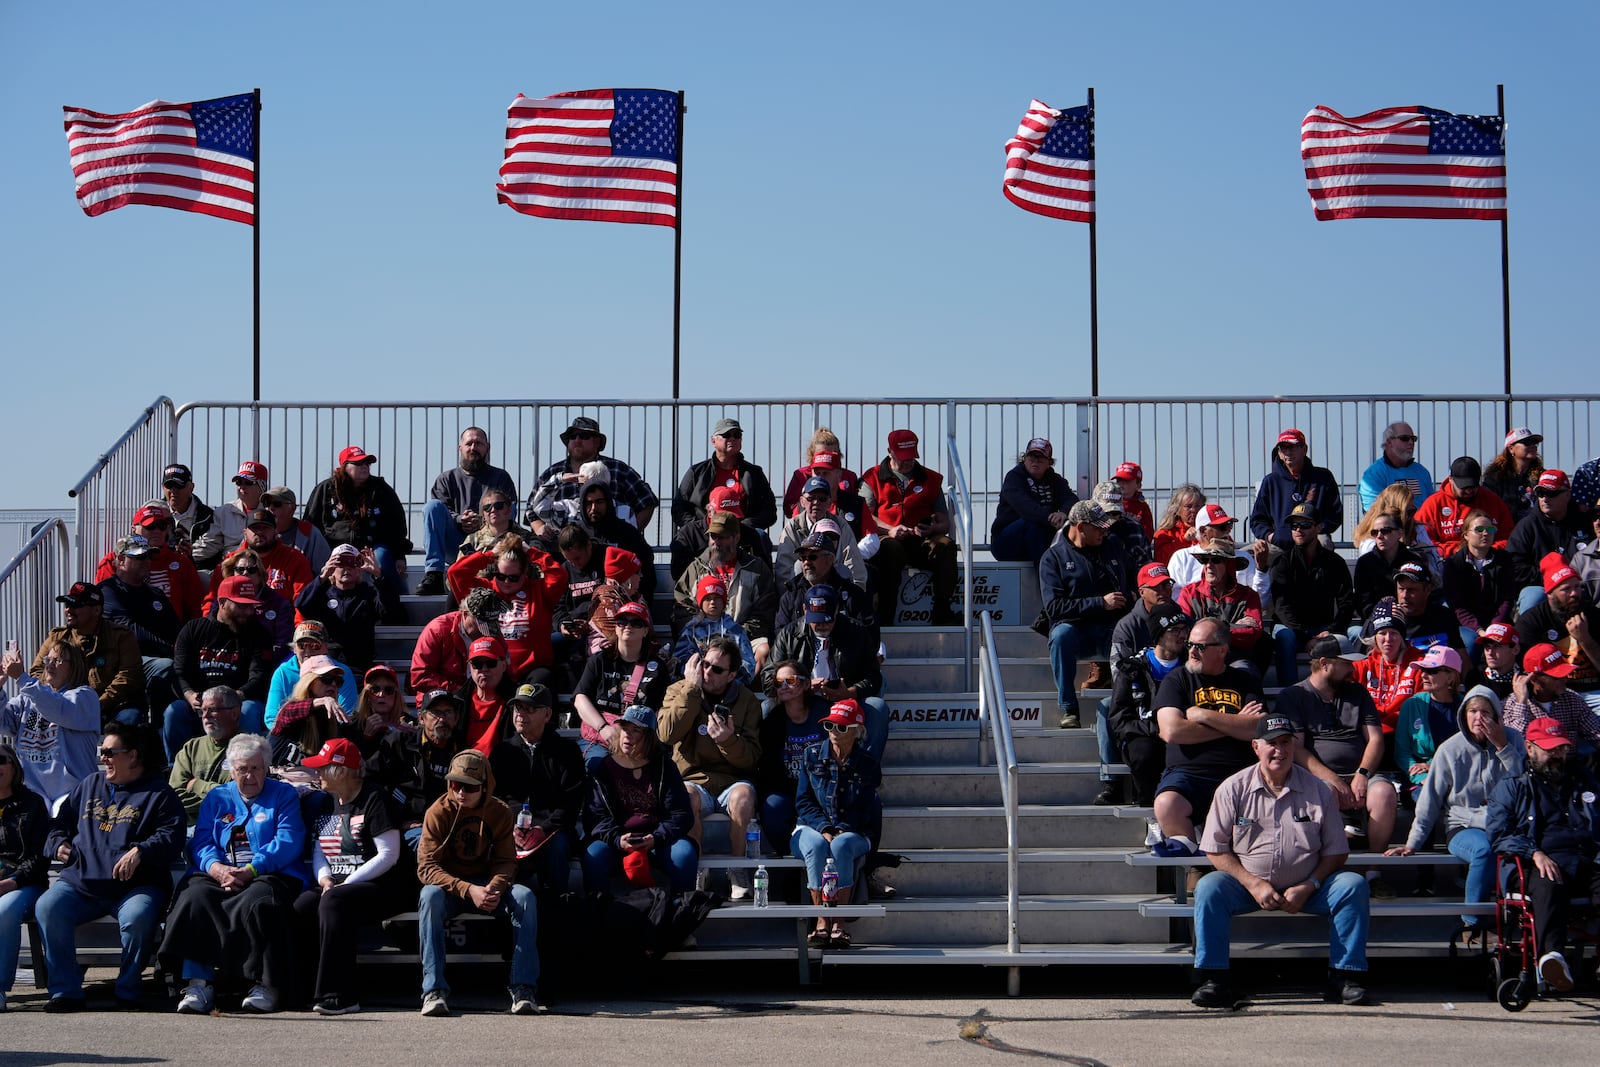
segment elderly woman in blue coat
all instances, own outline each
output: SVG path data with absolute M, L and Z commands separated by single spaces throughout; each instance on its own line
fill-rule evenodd
M 865 729 L 865 715 L 858 701 L 849 698 L 833 704 L 821 723 L 827 738 L 806 748 L 796 789 L 796 827 L 790 840 L 793 854 L 806 862 L 807 882 L 813 904 L 824 905 L 824 872 L 830 858 L 837 872 L 837 901 L 849 901 L 852 888 L 858 883 L 866 855 L 873 849 L 872 833 L 882 819 L 878 791 L 881 780 L 881 765 L 860 745 Z M 816 928 L 807 940 L 812 947 L 849 948 L 850 939 L 839 920 L 829 925 L 826 916 L 819 916 Z

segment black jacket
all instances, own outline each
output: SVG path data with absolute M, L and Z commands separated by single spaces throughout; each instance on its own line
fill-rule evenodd
M 1085 552 L 1063 536 L 1048 548 L 1039 563 L 1040 588 L 1045 614 L 1052 625 L 1063 622 L 1098 624 L 1112 626 L 1126 612 L 1114 612 L 1106 607 L 1103 600 L 1105 594 L 1122 591 L 1131 602 L 1139 598 L 1135 589 L 1136 573 L 1119 539 L 1109 534 L 1096 551 Z
M 830 638 L 836 678 L 855 690 L 859 698 L 875 696 L 880 692 L 883 682 L 877 655 L 877 642 L 863 626 L 842 614 L 836 620 Z M 780 631 L 775 636 L 773 650 L 762 672 L 762 689 L 771 689 L 778 664 L 792 659 L 798 666 L 802 678 L 810 678 L 816 657 L 816 640 L 803 618 Z
M 1364 623 L 1371 615 L 1378 602 L 1394 595 L 1394 573 L 1399 566 L 1411 561 L 1425 567 L 1426 563 L 1419 555 L 1402 546 L 1397 553 L 1393 564 L 1387 563 L 1378 551 L 1370 551 L 1358 557 L 1354 572 L 1353 586 L 1354 592 L 1354 608 L 1357 620 Z
M 182 623 L 167 597 L 158 589 L 148 583 L 138 587 L 130 586 L 114 576 L 97 584 L 103 599 L 103 617 L 133 632 L 138 642 L 142 657 L 172 658 L 174 650 L 173 646 Z
M 620 798 L 610 786 L 608 777 L 600 767 L 589 779 L 589 789 L 584 811 L 586 841 L 601 840 L 615 849 L 624 832 L 649 832 L 655 835 L 658 846 L 669 846 L 678 840 L 688 837 L 693 827 L 693 812 L 685 784 L 674 762 L 663 749 L 658 751 L 644 768 L 644 773 L 656 782 L 656 806 L 651 812 L 629 812 L 623 806 Z
M 583 758 L 576 743 L 559 732 L 551 719 L 538 743 L 532 749 L 517 735 L 501 739 L 492 751 L 490 761 L 496 785 L 496 794 L 518 814 L 524 804 L 529 805 L 535 826 L 549 833 L 575 830 L 585 791 L 585 774 Z
M 1053 469 L 1048 470 L 1044 479 L 1050 503 L 1046 505 L 1035 492 L 1035 481 L 1028 473 L 1024 464 L 1019 462 L 1004 476 L 991 529 L 991 541 L 996 540 L 1001 532 L 1018 518 L 1048 528 L 1048 515 L 1054 511 L 1066 513 L 1079 499 L 1067 481 Z M 1050 528 L 1049 533 L 1053 536 L 1055 530 Z
M 715 456 L 692 465 L 682 478 L 672 501 L 672 514 L 674 529 L 680 527 L 698 516 L 703 518 L 712 488 L 718 483 Z M 766 475 L 760 466 L 750 463 L 741 455 L 738 464 L 738 479 L 744 495 L 743 506 L 746 523 L 758 530 L 766 530 L 777 522 L 777 501 Z
M 1353 608 L 1354 594 L 1350 570 L 1342 556 L 1319 545 L 1313 559 L 1308 561 L 1302 548 L 1293 545 L 1274 560 L 1270 570 L 1273 611 L 1278 622 L 1298 632 L 1314 634 L 1326 630 L 1340 633 L 1348 626 Z
M 175 643 L 173 660 L 181 691 L 186 690 L 202 693 L 208 688 L 221 685 L 239 690 L 244 699 L 262 701 L 266 699 L 272 673 L 276 666 L 273 656 L 273 639 L 255 619 L 245 621 L 237 632 L 215 619 L 199 617 L 183 625 Z
M 1134 654 L 1117 660 L 1115 664 L 1114 684 L 1108 721 L 1117 739 L 1122 742 L 1139 737 L 1159 738 L 1159 729 L 1155 713 L 1155 696 L 1160 684 L 1154 679 L 1149 662 L 1142 649 Z
M 315 485 L 306 502 L 304 511 L 305 517 L 321 530 L 332 547 L 348 543 L 360 548 L 385 546 L 405 554 L 411 550 L 404 508 L 393 488 L 383 478 L 373 475 L 362 486 L 354 509 L 347 512 L 341 505 L 331 477 Z
M 462 749 L 462 731 L 454 731 L 449 743 L 440 750 L 424 740 L 421 730 L 413 731 L 392 731 L 383 738 L 373 759 L 367 767 L 367 776 L 391 796 L 404 819 L 409 822 L 419 822 L 431 804 L 445 793 L 446 788 L 444 774 L 453 756 Z
M 1535 507 L 1518 521 L 1506 544 L 1506 551 L 1512 558 L 1516 580 L 1520 586 L 1542 585 L 1540 562 L 1549 552 L 1559 552 L 1564 560 L 1570 558 L 1577 542 L 1587 529 L 1576 507 L 1569 505 L 1566 518 L 1560 523 L 1553 522 Z
M 1446 603 L 1454 610 L 1461 625 L 1480 629 L 1496 621 L 1510 621 L 1519 588 L 1515 578 L 1513 563 L 1508 553 L 1501 549 L 1493 549 L 1490 559 L 1481 571 L 1477 570 L 1464 548 L 1444 559 L 1442 589 Z
M 14 780 L 12 796 L 0 802 L 0 880 L 13 877 L 19 887 L 30 886 L 44 887 L 47 883 L 50 861 L 46 856 L 46 840 L 51 828 L 49 811 L 40 795 L 27 789 L 18 777 Z
M 704 513 L 679 527 L 673 536 L 670 548 L 669 572 L 675 582 L 686 571 L 693 560 L 702 555 L 709 545 L 709 538 Z M 746 553 L 765 562 L 770 568 L 773 562 L 770 550 L 760 532 L 747 524 L 741 523 L 738 549 L 741 554 Z
M 838 592 L 840 614 L 849 618 L 870 632 L 871 640 L 876 643 L 878 635 L 876 616 L 869 598 L 850 578 L 835 566 L 824 582 Z M 779 603 L 774 628 L 780 631 L 797 621 L 804 622 L 805 598 L 811 584 L 802 573 L 780 581 Z
M 376 642 L 375 629 L 383 616 L 382 587 L 386 580 L 380 575 L 373 581 L 362 581 L 349 591 L 342 591 L 320 575 L 303 588 L 295 603 L 295 608 L 303 619 L 321 621 L 327 631 L 328 643 L 340 650 L 339 658 L 360 676 L 374 664 Z

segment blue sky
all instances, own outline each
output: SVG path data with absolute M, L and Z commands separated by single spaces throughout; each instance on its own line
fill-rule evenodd
M 263 399 L 649 398 L 670 394 L 672 232 L 663 228 L 532 220 L 495 203 L 506 107 L 515 95 L 622 85 L 687 90 L 683 312 L 684 396 L 1074 396 L 1088 393 L 1087 227 L 1024 214 L 1000 196 L 1004 146 L 1032 97 L 1071 107 L 1094 85 L 1098 107 L 1101 393 L 1108 395 L 1497 392 L 1501 377 L 1498 225 L 1474 222 L 1314 222 L 1298 154 L 1298 122 L 1317 103 L 1351 114 L 1400 103 L 1492 113 L 1497 81 L 1507 85 L 1514 340 L 1519 391 L 1592 391 L 1593 341 L 1596 143 L 1571 116 L 1594 109 L 1595 4 L 1087 5 L 1057 3 L 961 4 L 661 5 L 165 4 L 130 17 L 124 4 L 0 5 L 0 334 L 7 389 L 0 444 L 11 458 L 3 506 L 51 506 L 151 398 L 248 400 L 250 385 L 250 232 L 243 225 L 141 206 L 90 219 L 76 205 L 60 117 L 64 103 L 106 111 L 262 89 Z

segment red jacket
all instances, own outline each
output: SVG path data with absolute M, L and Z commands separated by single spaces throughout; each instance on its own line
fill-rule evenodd
M 792 517 L 798 513 L 804 483 L 816 472 L 809 465 L 800 467 L 793 471 L 782 501 L 783 518 Z M 855 473 L 847 468 L 842 468 L 837 492 L 847 492 L 858 491 L 859 478 Z
M 408 686 L 417 696 L 439 688 L 455 692 L 468 682 L 467 644 L 461 630 L 461 611 L 452 611 L 436 617 L 424 626 L 413 651 L 408 678 Z
M 1152 539 L 1154 561 L 1165 566 L 1176 552 L 1192 544 L 1193 529 L 1185 525 L 1180 518 L 1173 530 L 1159 530 L 1154 533 Z
M 280 542 L 267 553 L 257 553 L 261 558 L 266 574 L 266 586 L 277 592 L 291 603 L 295 603 L 304 587 L 311 583 L 312 577 L 309 561 L 301 551 Z M 217 589 L 223 579 L 222 568 L 221 564 L 211 572 L 209 589 L 204 601 L 204 610 L 209 613 Z M 235 554 L 248 546 L 241 544 L 224 556 L 224 563 Z
M 936 504 L 942 497 L 942 475 L 928 469 L 919 462 L 903 489 L 898 478 L 892 473 L 890 461 L 886 458 L 879 466 L 868 471 L 862 479 L 870 494 L 873 514 L 876 521 L 885 528 L 896 525 L 914 527 L 927 520 L 934 514 Z
M 1426 528 L 1442 559 L 1453 555 L 1459 547 L 1462 539 L 1462 529 L 1467 511 L 1475 509 L 1485 512 L 1498 527 L 1494 547 L 1504 548 L 1514 525 L 1508 508 L 1498 495 L 1481 487 L 1470 505 L 1463 505 L 1457 496 L 1454 484 L 1447 478 L 1442 486 L 1426 499 L 1413 516 L 1415 523 Z
M 1194 620 L 1210 617 L 1224 622 L 1230 628 L 1230 649 L 1237 654 L 1250 653 L 1262 636 L 1262 611 L 1259 594 L 1237 581 L 1229 592 L 1220 597 L 1214 594 L 1205 581 L 1201 580 L 1184 587 L 1173 600 Z
M 1147 540 L 1153 543 L 1155 539 L 1155 532 L 1152 512 L 1141 491 L 1131 500 L 1123 498 L 1122 503 L 1125 516 L 1138 522 L 1143 529 Z
M 554 662 L 552 643 L 553 615 L 567 589 L 569 578 L 565 567 L 546 552 L 529 547 L 530 564 L 529 579 L 523 591 L 510 599 L 499 593 L 511 605 L 500 617 L 502 636 L 507 645 L 512 675 L 520 681 L 534 667 L 550 667 Z M 474 588 L 493 586 L 478 574 L 497 565 L 494 553 L 486 550 L 465 556 L 449 567 L 446 580 L 451 592 L 459 603 Z
M 166 595 L 179 619 L 185 622 L 203 616 L 204 585 L 192 561 L 169 547 L 164 547 L 151 558 L 151 567 L 148 582 Z M 114 552 L 108 552 L 99 562 L 96 572 L 96 582 L 102 582 L 114 576 Z
M 1403 648 L 1400 662 L 1396 664 L 1388 663 L 1377 648 L 1373 649 L 1365 659 L 1355 664 L 1354 679 L 1366 687 L 1379 710 L 1384 733 L 1393 733 L 1401 704 L 1417 692 L 1420 673 L 1414 665 L 1422 658 L 1422 652 L 1407 644 Z

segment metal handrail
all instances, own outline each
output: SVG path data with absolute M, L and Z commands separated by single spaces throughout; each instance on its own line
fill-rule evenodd
M 983 750 L 983 729 L 986 724 L 991 729 L 1006 825 L 1007 881 L 1007 952 L 1014 955 L 1020 951 L 1019 907 L 1020 885 L 1019 864 L 1018 766 L 1009 707 L 1005 694 L 996 647 L 991 612 L 985 611 L 980 615 L 981 633 L 978 700 L 980 713 L 980 757 Z M 1011 981 L 1013 985 L 1020 983 L 1018 974 L 1014 970 Z
M 173 460 L 177 417 L 172 399 L 159 395 L 67 493 L 78 502 L 75 541 L 79 577 L 92 580 L 95 564 L 116 535 L 126 533 L 133 514 L 145 499 L 161 496 L 162 469 Z
M 55 598 L 65 592 L 71 580 L 68 576 L 71 559 L 70 536 L 67 525 L 61 518 L 52 518 L 43 523 L 17 554 L 0 572 L 0 635 L 6 640 L 16 640 L 25 660 L 31 660 L 48 633 L 57 612 Z
M 955 403 L 951 401 L 947 417 L 946 452 L 950 474 L 951 496 L 956 519 L 956 528 L 962 587 L 963 665 L 963 688 L 969 692 L 972 688 L 973 635 L 972 610 L 973 552 L 973 510 L 970 492 L 956 439 Z

